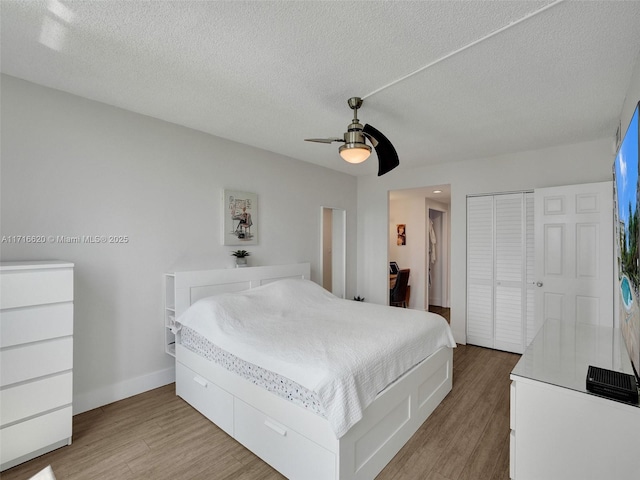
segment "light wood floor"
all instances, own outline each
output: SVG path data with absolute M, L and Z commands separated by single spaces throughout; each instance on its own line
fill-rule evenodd
M 428 309 L 429 313 L 430 312 L 436 313 L 442 316 L 450 323 L 450 308 L 442 307 L 438 306 L 430 305 Z
M 173 384 L 78 415 L 74 417 L 72 444 L 1 473 L 2 480 L 25 480 L 51 463 L 57 480 L 128 479 L 217 480 L 275 480 L 284 478 L 198 413 L 175 394 L 175 388 Z M 470 346 L 460 345 L 454 351 L 454 388 L 433 414 L 377 478 L 381 480 L 409 480 L 508 479 L 509 443 L 509 373 L 519 359 L 518 355 Z

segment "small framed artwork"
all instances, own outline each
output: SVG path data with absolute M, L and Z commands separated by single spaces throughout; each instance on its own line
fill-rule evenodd
M 399 271 L 399 267 L 397 263 L 395 262 L 390 262 L 390 272 L 388 272 L 392 275 L 397 275 Z
M 402 246 L 406 245 L 406 224 L 397 224 L 397 244 L 398 246 Z
M 223 215 L 223 245 L 256 245 L 258 242 L 258 227 L 257 223 L 258 215 L 258 205 L 257 194 L 246 192 L 225 189 L 223 192 L 223 202 L 224 208 Z

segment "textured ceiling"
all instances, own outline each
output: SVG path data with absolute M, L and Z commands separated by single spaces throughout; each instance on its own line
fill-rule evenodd
M 362 165 L 348 165 L 338 157 L 338 144 L 327 145 L 304 142 L 304 138 L 342 136 L 352 116 L 346 100 L 353 95 L 366 98 L 358 117 L 379 129 L 394 143 L 403 169 L 613 136 L 640 48 L 640 2 L 512 1 L 506 2 L 436 1 L 129 1 L 1 0 L 1 71 L 16 77 L 278 153 L 356 175 L 377 173 L 375 155 Z

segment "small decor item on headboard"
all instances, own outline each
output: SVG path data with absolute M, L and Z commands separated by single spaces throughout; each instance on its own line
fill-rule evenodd
M 363 297 L 358 296 L 354 296 L 353 300 L 355 301 L 364 302 L 365 298 Z
M 257 238 L 257 222 L 258 212 L 257 195 L 253 193 L 228 190 L 224 190 L 223 195 L 223 245 L 255 245 L 258 243 Z
M 236 250 L 231 253 L 232 256 L 236 257 L 236 267 L 246 267 L 247 265 L 247 261 L 246 257 L 250 256 L 250 252 L 249 252 L 245 250 Z

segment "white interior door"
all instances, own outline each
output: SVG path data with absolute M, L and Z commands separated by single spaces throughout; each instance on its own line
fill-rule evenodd
M 546 320 L 555 319 L 563 322 L 613 326 L 613 189 L 612 182 L 535 189 L 536 288 L 535 301 L 535 330 L 537 331 Z

